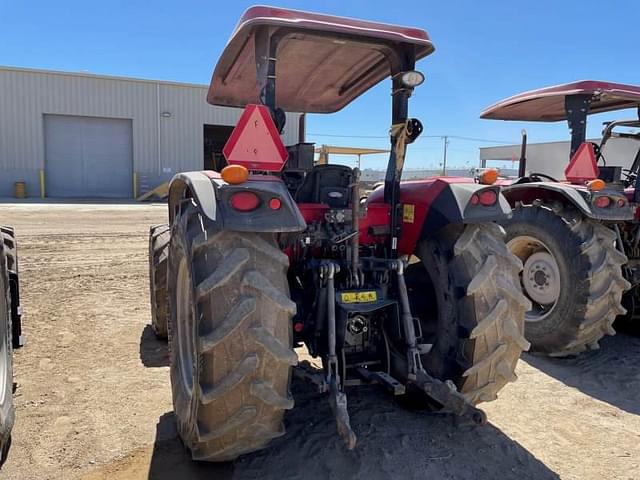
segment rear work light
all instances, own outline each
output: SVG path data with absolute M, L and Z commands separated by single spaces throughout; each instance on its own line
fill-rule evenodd
M 593 200 L 593 204 L 598 208 L 608 208 L 611 203 L 611 199 L 607 196 L 598 196 Z
M 260 203 L 260 199 L 255 193 L 248 191 L 243 191 L 232 194 L 230 198 L 230 203 L 233 208 L 238 211 L 243 212 L 249 212 L 254 210 L 258 207 Z
M 479 204 L 483 206 L 489 207 L 495 205 L 497 201 L 498 197 L 496 191 L 492 190 L 486 190 L 479 193 L 473 194 L 470 201 L 471 205 L 477 205 Z

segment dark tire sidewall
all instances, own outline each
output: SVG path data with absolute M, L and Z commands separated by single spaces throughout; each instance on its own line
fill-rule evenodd
M 589 297 L 589 282 L 588 277 L 591 265 L 587 257 L 581 253 L 582 240 L 564 219 L 548 208 L 540 206 L 527 206 L 516 209 L 513 218 L 505 224 L 507 242 L 519 236 L 530 236 L 540 240 L 547 247 L 557 263 L 560 276 L 560 294 L 552 311 L 539 321 L 525 321 L 526 336 L 532 343 L 532 351 L 539 350 L 552 352 L 573 340 L 572 334 L 578 326 L 585 314 Z
M 431 351 L 421 357 L 425 369 L 432 375 L 441 380 L 451 379 L 459 389 L 463 381 L 462 373 L 471 365 L 466 365 L 465 359 L 473 359 L 473 342 L 466 340 L 475 323 L 475 311 L 473 302 L 466 298 L 464 288 L 471 280 L 471 274 L 464 265 L 454 262 L 453 247 L 463 228 L 450 227 L 442 230 L 436 238 L 420 245 L 421 260 L 433 285 L 438 312 L 436 327 L 435 343 Z
M 196 433 L 199 368 L 199 347 L 197 327 L 197 322 L 193 321 L 192 340 L 192 346 L 194 355 L 192 369 L 193 374 L 191 394 L 184 383 L 181 371 L 181 357 L 178 342 L 176 293 L 179 267 L 182 260 L 186 259 L 187 264 L 189 287 L 194 295 L 193 278 L 193 268 L 190 260 L 191 256 L 187 246 L 190 244 L 187 230 L 190 210 L 187 206 L 185 214 L 177 216 L 172 227 L 168 264 L 169 280 L 168 278 L 169 304 L 168 338 L 170 359 L 170 372 L 174 410 L 179 431 L 183 439 L 195 442 L 197 437 Z M 192 302 L 191 306 L 193 318 L 197 320 L 196 302 Z
M 0 340 L 2 343 L 0 355 L 2 356 L 6 366 L 5 391 L 4 399 L 0 405 L 0 456 L 1 454 L 0 465 L 5 458 L 10 441 L 11 431 L 13 427 L 15 419 L 15 414 L 13 402 L 13 369 L 12 346 L 11 313 L 9 286 L 9 281 L 7 269 L 7 263 L 3 247 L 4 246 L 0 246 Z

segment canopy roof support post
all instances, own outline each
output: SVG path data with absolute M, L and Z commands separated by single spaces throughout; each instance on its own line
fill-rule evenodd
M 281 135 L 286 121 L 285 111 L 276 107 L 276 71 L 277 53 L 279 42 L 287 32 L 281 29 L 274 32 L 267 26 L 256 27 L 255 40 L 255 50 L 256 78 L 260 103 L 268 107 L 277 129 Z
M 587 117 L 589 113 L 592 95 L 588 94 L 580 94 L 576 95 L 569 95 L 565 97 L 565 109 L 568 126 L 571 133 L 571 144 L 570 157 L 571 159 L 582 143 L 586 142 L 586 137 Z
M 392 79 L 392 124 L 390 132 L 390 140 L 391 146 L 390 155 L 385 177 L 384 194 L 384 199 L 391 207 L 391 231 L 389 247 L 392 259 L 397 256 L 398 239 L 401 233 L 399 203 L 400 184 L 406 149 L 406 126 L 408 118 L 408 102 L 413 89 L 403 84 L 401 72 L 415 70 L 415 49 L 413 45 L 404 45 L 396 51 L 396 58 L 390 58 Z
M 276 73 L 276 64 L 277 38 L 272 38 L 269 27 L 266 26 L 256 27 L 255 42 L 256 80 L 257 80 L 260 102 L 274 111 L 276 107 L 275 87 Z

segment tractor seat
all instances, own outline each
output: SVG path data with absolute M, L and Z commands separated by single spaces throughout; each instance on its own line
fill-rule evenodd
M 351 187 L 353 176 L 353 172 L 351 168 L 343 165 L 332 165 L 327 164 L 314 166 L 312 170 L 306 175 L 303 182 L 294 195 L 294 200 L 298 203 L 323 203 L 328 205 L 332 208 L 347 208 L 351 200 Z

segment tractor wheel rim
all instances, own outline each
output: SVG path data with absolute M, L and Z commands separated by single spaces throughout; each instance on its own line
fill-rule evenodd
M 182 259 L 178 269 L 176 295 L 176 316 L 179 366 L 178 367 L 185 387 L 190 396 L 192 392 L 193 386 L 193 324 L 191 284 L 186 259 Z
M 523 263 L 524 268 L 521 274 L 521 280 L 523 291 L 532 303 L 532 309 L 526 313 L 525 320 L 529 322 L 541 321 L 549 315 L 555 306 L 560 296 L 561 290 L 561 281 L 558 263 L 548 247 L 541 240 L 528 236 L 520 236 L 510 240 L 507 244 L 511 252 L 518 256 Z

